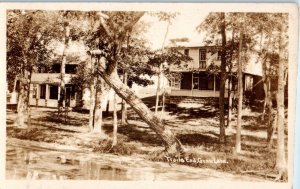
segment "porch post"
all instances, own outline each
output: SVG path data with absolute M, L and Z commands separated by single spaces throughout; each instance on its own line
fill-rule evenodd
M 11 92 L 16 92 L 16 88 L 17 80 L 17 75 L 14 80 L 14 81 L 13 91 Z
M 57 100 L 61 99 L 60 98 L 61 89 L 58 85 L 58 99 Z
M 213 76 L 214 74 L 214 97 L 216 97 L 216 84 L 215 77 L 216 77 L 214 73 Z
M 194 72 L 192 70 L 192 74 L 191 87 L 191 96 L 193 96 L 193 87 L 194 89 L 193 82 L 193 76 Z
M 58 84 L 58 94 L 57 103 L 57 107 L 59 107 L 59 99 L 62 99 L 60 98 L 61 92 L 61 88 Z
M 49 85 L 47 84 L 46 85 L 45 101 L 45 107 L 47 107 L 47 102 L 49 98 L 49 88 L 48 90 Z

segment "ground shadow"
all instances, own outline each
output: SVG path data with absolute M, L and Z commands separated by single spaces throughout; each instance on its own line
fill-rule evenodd
M 88 124 L 88 119 L 81 118 L 83 117 L 81 116 L 77 117 L 75 116 L 71 116 L 69 115 L 65 117 L 63 114 L 59 116 L 58 117 L 58 113 L 55 111 L 48 111 L 46 116 L 37 118 L 36 121 L 41 122 L 50 122 L 60 124 L 64 124 L 70 126 L 74 126 L 79 127 Z M 71 113 L 72 112 L 68 113 L 71 114 Z
M 122 126 L 118 127 L 118 134 L 121 134 L 127 137 L 128 137 L 128 141 L 135 141 L 152 146 L 160 146 L 163 144 L 161 138 L 160 140 L 159 136 L 154 133 L 150 128 L 144 127 L 137 127 L 137 126 L 133 124 L 128 124 L 130 125 Z M 108 124 L 104 124 L 102 127 L 105 132 L 108 133 L 112 133 L 113 129 L 112 125 Z
M 219 143 L 217 137 L 214 137 L 203 134 L 197 133 L 192 133 L 190 134 L 176 134 L 178 135 L 176 137 L 180 140 L 183 145 L 196 146 L 202 145 L 205 144 L 214 144 Z

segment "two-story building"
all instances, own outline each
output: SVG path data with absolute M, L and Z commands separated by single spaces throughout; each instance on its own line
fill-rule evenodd
M 220 79 L 221 52 L 221 48 L 214 46 L 186 46 L 184 47 L 178 47 L 179 51 L 184 54 L 190 56 L 193 60 L 187 63 L 182 63 L 182 65 L 172 65 L 170 68 L 171 72 L 178 73 L 179 77 L 173 77 L 170 81 L 171 91 L 169 95 L 172 96 L 203 97 L 219 97 Z M 260 93 L 262 89 L 259 83 L 261 80 L 261 66 L 257 63 L 255 59 L 250 59 L 250 61 L 244 64 L 243 75 L 243 87 L 244 91 L 251 91 L 256 90 L 253 88 L 259 88 Z M 236 94 L 237 87 L 237 83 L 236 74 L 237 70 L 236 65 L 232 67 L 231 76 L 231 84 L 232 92 Z M 228 95 L 229 83 L 227 78 L 225 85 L 225 96 L 227 99 Z M 228 73 L 228 68 L 226 68 Z

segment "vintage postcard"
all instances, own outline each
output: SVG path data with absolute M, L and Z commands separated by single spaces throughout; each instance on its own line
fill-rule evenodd
M 1 3 L 0 16 L 1 64 L 3 95 L 0 159 L 0 188 L 38 188 L 42 189 L 59 188 L 129 188 L 199 188 L 293 188 L 295 122 L 298 44 L 298 6 L 294 4 L 241 4 L 165 3 Z

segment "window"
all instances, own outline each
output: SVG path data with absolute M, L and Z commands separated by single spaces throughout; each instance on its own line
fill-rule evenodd
M 205 69 L 206 67 L 206 61 L 200 61 L 199 64 L 199 68 L 201 69 Z
M 181 83 L 181 82 L 180 78 L 176 77 L 172 77 L 174 78 L 171 78 L 171 87 L 175 89 L 180 89 Z
M 37 98 L 37 85 L 35 84 L 33 84 L 32 94 L 32 98 Z
M 189 56 L 189 49 L 185 49 L 184 51 L 184 55 Z
M 245 91 L 252 91 L 253 85 L 253 77 L 252 77 L 248 75 L 246 75 L 245 78 Z
M 206 49 L 200 49 L 199 52 L 199 68 L 201 69 L 205 69 L 206 67 Z
M 199 89 L 199 77 L 193 77 L 193 89 Z
M 45 99 L 46 95 L 46 86 L 47 85 L 43 84 L 41 85 L 40 86 L 40 99 Z
M 218 51 L 217 54 L 217 60 L 221 60 L 222 51 Z
M 207 84 L 208 82 L 207 87 L 208 90 L 214 90 L 214 88 L 217 92 L 220 88 L 220 77 L 219 79 L 218 75 L 209 75 L 207 79 Z
M 206 49 L 200 49 L 199 52 L 199 56 L 200 58 L 198 59 L 202 60 L 206 60 Z
M 65 73 L 70 74 L 76 74 L 77 69 L 77 65 L 71 64 L 66 64 L 65 71 Z
M 50 97 L 48 98 L 56 100 L 58 99 L 58 86 L 54 85 L 49 85 L 50 93 Z
M 53 64 L 51 67 L 51 73 L 60 73 L 61 65 L 59 64 Z
M 47 66 L 45 65 L 40 65 L 38 68 L 38 73 L 48 73 L 48 71 L 49 71 Z

